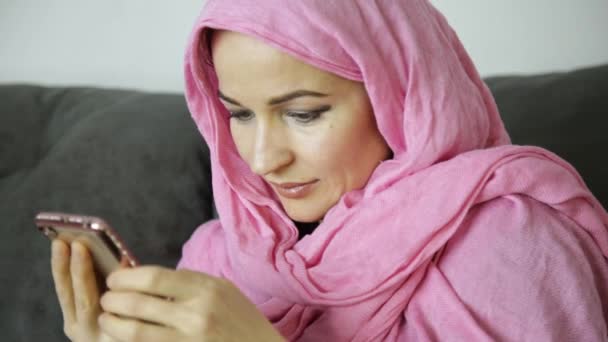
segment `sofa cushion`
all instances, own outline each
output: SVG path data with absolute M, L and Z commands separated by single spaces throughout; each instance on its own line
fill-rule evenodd
M 608 64 L 567 72 L 546 74 L 542 75 L 493 77 L 486 80 L 494 95 L 507 129 L 514 144 L 542 146 L 554 152 L 574 165 L 582 175 L 588 186 L 604 206 L 608 207 Z
M 5 327 L 3 341 L 63 341 L 61 314 L 55 297 L 49 263 L 50 251 L 48 240 L 36 231 L 32 218 L 39 211 L 61 211 L 101 216 L 119 231 L 140 261 L 173 267 L 181 254 L 181 247 L 196 227 L 211 217 L 210 169 L 207 150 L 190 117 L 182 95 L 156 94 L 131 91 L 84 88 L 48 88 L 24 85 L 2 85 L 0 89 L 0 213 L 3 235 L 0 241 L 2 275 L 0 288 L 3 295 L 0 318 Z

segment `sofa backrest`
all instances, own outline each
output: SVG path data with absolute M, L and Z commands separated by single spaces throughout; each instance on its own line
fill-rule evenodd
M 514 144 L 525 145 L 537 145 L 551 150 L 575 166 L 591 190 L 605 207 L 608 208 L 608 64 L 567 72 L 541 75 L 494 77 L 485 80 L 494 95 L 506 127 Z

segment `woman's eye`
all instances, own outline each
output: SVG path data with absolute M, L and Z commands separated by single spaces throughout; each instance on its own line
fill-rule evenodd
M 253 113 L 249 111 L 229 111 L 230 116 L 231 120 L 232 118 L 236 119 L 240 121 L 247 121 L 253 118 Z
M 330 109 L 330 108 L 331 107 L 327 106 L 313 111 L 288 111 L 286 114 L 287 116 L 292 118 L 301 123 L 309 123 L 313 121 L 318 119 L 322 114 Z

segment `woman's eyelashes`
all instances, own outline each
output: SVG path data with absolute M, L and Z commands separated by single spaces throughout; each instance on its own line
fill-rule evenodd
M 310 123 L 314 121 L 319 119 L 322 115 L 324 113 L 331 110 L 331 106 L 327 105 L 311 111 L 286 111 L 285 114 L 288 117 L 292 118 L 296 121 L 300 123 Z
M 239 121 L 248 121 L 252 119 L 254 114 L 250 111 L 244 110 L 234 111 L 230 111 L 229 109 L 229 116 L 231 119 L 235 119 Z
M 331 110 L 331 106 L 327 105 L 321 107 L 314 110 L 306 111 L 286 110 L 280 112 L 284 116 L 290 118 L 299 123 L 305 124 L 314 122 L 320 118 L 322 114 L 330 110 Z M 235 119 L 239 121 L 244 122 L 251 120 L 255 115 L 252 111 L 246 110 L 229 111 L 229 116 L 231 119 Z

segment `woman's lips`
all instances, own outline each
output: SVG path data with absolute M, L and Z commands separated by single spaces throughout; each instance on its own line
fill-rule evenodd
M 291 199 L 297 199 L 302 198 L 308 195 L 312 191 L 318 180 L 315 180 L 310 182 L 304 183 L 281 183 L 279 184 L 275 183 L 271 183 L 274 189 L 280 196 Z

